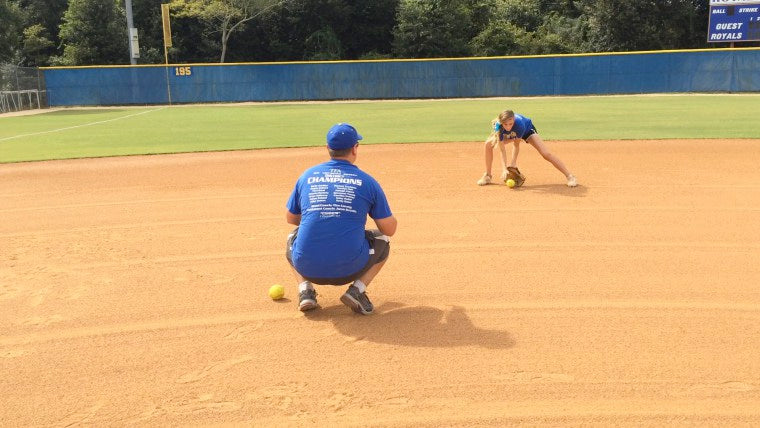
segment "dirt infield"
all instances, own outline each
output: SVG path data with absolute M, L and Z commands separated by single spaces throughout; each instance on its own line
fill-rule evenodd
M 697 141 L 579 141 L 546 143 L 576 173 L 581 186 L 567 189 L 562 176 L 528 146 L 522 147 L 520 167 L 528 178 L 523 188 L 474 185 L 482 170 L 481 143 L 360 146 L 358 165 L 382 182 L 399 222 L 388 263 L 369 289 L 378 313 L 367 317 L 354 314 L 338 300 L 343 288 L 318 287 L 321 308 L 307 316 L 296 310 L 296 287 L 284 257 L 286 199 L 299 173 L 327 157 L 323 148 L 251 151 L 59 161 L 0 165 L 0 426 L 184 426 L 188 425 L 319 426 L 500 426 L 518 423 L 546 425 L 760 425 L 760 140 Z M 286 300 L 270 301 L 266 289 L 276 282 L 286 285 Z

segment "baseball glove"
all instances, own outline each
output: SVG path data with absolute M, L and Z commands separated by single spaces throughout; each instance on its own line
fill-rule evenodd
M 507 175 L 507 180 L 512 178 L 515 182 L 515 187 L 519 187 L 522 186 L 526 178 L 519 170 L 517 167 L 507 167 L 508 174 Z

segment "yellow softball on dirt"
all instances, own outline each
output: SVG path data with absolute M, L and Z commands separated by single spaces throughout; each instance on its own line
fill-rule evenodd
M 516 183 L 514 180 L 510 178 L 511 179 L 507 179 L 505 183 L 506 183 L 507 186 L 511 188 L 515 187 Z
M 269 296 L 274 300 L 278 300 L 283 298 L 285 293 L 285 290 L 283 286 L 279 284 L 273 284 L 269 289 Z

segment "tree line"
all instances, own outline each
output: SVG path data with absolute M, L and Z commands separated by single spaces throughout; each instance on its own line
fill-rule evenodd
M 253 62 L 497 56 L 608 52 L 724 47 L 707 42 L 709 0 L 131 0 L 133 20 L 139 36 L 139 64 L 159 64 L 164 62 L 163 30 L 160 3 L 168 3 L 171 14 L 172 46 L 168 51 L 169 63 Z M 130 64 L 125 0 L 0 0 L 0 62 L 26 66 Z

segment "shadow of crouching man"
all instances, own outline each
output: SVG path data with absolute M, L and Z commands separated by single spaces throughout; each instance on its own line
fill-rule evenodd
M 321 311 L 308 314 L 308 318 L 317 321 L 330 321 L 341 334 L 360 340 L 415 347 L 454 347 L 475 345 L 491 349 L 506 349 L 515 346 L 515 341 L 508 331 L 481 329 L 474 325 L 462 307 L 458 306 L 443 310 L 427 306 L 404 306 L 400 303 L 388 302 L 377 307 L 375 316 L 368 318 L 357 318 L 345 313 L 345 308 L 337 305 L 326 307 Z

